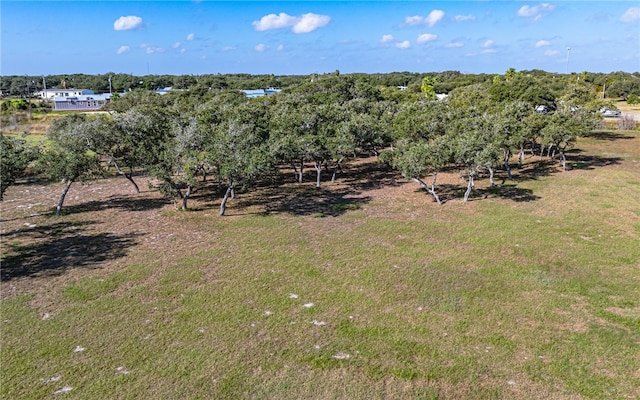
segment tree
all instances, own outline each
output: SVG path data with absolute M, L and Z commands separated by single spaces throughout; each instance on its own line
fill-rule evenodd
M 207 156 L 209 161 L 215 168 L 219 179 L 227 188 L 220 206 L 220 216 L 225 214 L 227 201 L 234 193 L 237 188 L 246 187 L 272 169 L 272 163 L 273 159 L 269 150 L 269 133 L 267 127 L 267 113 L 263 102 L 259 99 L 253 99 L 234 106 L 223 106 L 220 112 L 221 118 L 218 123 L 213 124 L 200 120 L 201 128 L 208 132 Z
M 39 152 L 39 148 L 29 146 L 23 141 L 8 137 L 0 132 L 0 201 L 2 201 L 4 194 L 8 187 L 14 184 L 17 178 L 23 174 L 31 162 L 37 159 Z
M 86 116 L 79 114 L 73 114 L 54 121 L 47 132 L 47 136 L 51 141 L 51 145 L 45 150 L 40 158 L 39 169 L 47 176 L 54 179 L 61 179 L 67 183 L 60 197 L 56 209 L 56 215 L 60 215 L 65 198 L 73 182 L 94 178 L 103 172 L 96 154 L 91 152 L 90 144 L 85 134 Z

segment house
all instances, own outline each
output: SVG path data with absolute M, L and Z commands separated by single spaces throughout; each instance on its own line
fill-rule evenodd
M 181 89 L 175 89 L 172 87 L 166 87 L 162 88 L 159 88 L 155 91 L 157 94 L 164 95 L 168 93 L 175 92 L 182 92 L 185 90 Z
M 102 94 L 98 95 L 93 94 L 89 95 L 63 96 L 54 97 L 54 110 L 81 111 L 91 111 L 98 110 L 110 101 L 111 97 L 111 94 Z
M 241 90 L 247 98 L 253 98 L 266 96 L 276 94 L 282 91 L 280 90 L 282 89 L 274 88 L 270 88 L 266 89 L 262 89 L 246 90 Z
M 95 91 L 87 89 L 73 89 L 75 88 L 67 89 L 60 89 L 52 88 L 37 92 L 37 95 L 43 99 L 52 100 L 57 97 L 69 97 L 87 95 L 93 95 Z

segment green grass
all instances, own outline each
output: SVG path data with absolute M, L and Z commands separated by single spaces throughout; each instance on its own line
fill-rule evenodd
M 245 215 L 221 218 L 194 213 L 165 213 L 166 224 L 186 223 L 205 239 L 195 248 L 167 264 L 153 252 L 132 254 L 125 269 L 98 272 L 54 289 L 59 293 L 51 318 L 43 319 L 33 306 L 34 294 L 2 300 L 2 398 L 49 398 L 66 384 L 74 388 L 64 398 L 429 398 L 594 398 L 638 398 L 640 354 L 640 238 L 639 187 L 640 171 L 634 166 L 577 170 L 517 183 L 540 197 L 537 201 L 518 203 L 495 199 L 448 203 L 441 207 L 429 204 L 403 204 L 404 211 L 384 212 L 389 206 L 380 201 L 358 208 L 342 202 L 334 207 L 347 213 L 340 216 Z

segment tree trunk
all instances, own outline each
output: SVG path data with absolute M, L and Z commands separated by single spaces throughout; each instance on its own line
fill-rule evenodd
M 228 187 L 226 192 L 221 203 L 219 215 L 222 216 L 225 214 L 226 208 L 226 204 L 230 195 L 233 190 L 233 186 L 231 183 Z
M 432 182 L 430 187 L 424 182 L 418 178 L 413 177 L 413 180 L 420 184 L 420 186 L 424 188 L 427 192 L 433 196 L 436 202 L 440 205 L 442 204 L 439 198 L 439 197 L 435 191 L 435 185 L 437 177 L 437 171 L 434 175 Z
M 494 171 L 492 167 L 488 167 L 488 168 L 490 175 L 490 181 L 491 187 L 495 187 L 494 175 Z M 510 177 L 509 175 L 509 179 L 511 179 Z M 508 167 L 508 162 L 507 165 Z
M 520 149 L 518 156 L 518 168 L 522 168 L 523 164 L 524 154 L 524 145 L 522 145 L 521 144 Z
M 182 210 L 186 210 L 187 209 L 187 205 L 188 199 L 192 191 L 192 186 L 189 184 L 187 187 L 186 193 L 182 196 Z
M 133 172 L 131 168 L 129 168 L 129 173 L 126 173 L 120 169 L 115 159 L 115 157 L 111 156 L 109 163 L 112 163 L 115 167 L 118 174 L 123 175 L 132 185 L 133 186 L 136 193 L 140 193 L 139 187 L 132 177 Z
M 136 182 L 133 180 L 132 175 L 132 171 L 128 172 L 130 173 L 125 173 L 123 174 L 124 176 L 132 185 L 133 186 L 136 193 L 140 193 L 140 190 Z
M 203 165 L 202 170 L 202 182 L 206 182 L 207 175 L 207 171 L 205 167 Z
M 304 157 L 301 157 L 300 162 L 301 164 L 298 178 L 298 182 L 301 183 L 303 182 L 303 177 L 304 161 Z
M 509 151 L 505 151 L 504 158 L 504 165 L 507 172 L 507 179 L 512 180 L 512 175 L 509 161 L 511 156 L 511 152 Z M 491 171 L 490 171 L 491 173 L 493 172 Z
M 294 176 L 296 181 L 300 182 L 300 178 L 298 174 L 298 170 L 296 166 L 295 162 L 292 161 L 291 164 L 292 167 L 294 172 Z
M 474 178 L 473 176 L 470 172 L 469 177 L 467 189 L 464 196 L 464 202 L 467 202 L 469 196 L 474 186 L 474 182 L 473 184 Z
M 563 150 L 560 150 L 561 165 L 562 165 L 563 172 L 567 171 L 566 170 L 566 159 L 565 154 Z
M 73 180 L 68 180 L 68 181 L 59 199 L 59 201 L 56 208 L 56 215 L 60 215 L 64 200 L 73 182 Z
M 333 184 L 335 181 L 335 180 L 338 169 L 342 172 L 342 170 L 340 166 L 341 161 L 342 163 L 343 158 L 340 158 L 336 163 L 335 167 L 334 167 L 332 176 L 331 181 Z
M 318 189 L 321 185 L 321 180 L 322 164 L 316 161 L 314 163 L 315 168 L 317 172 L 316 186 Z

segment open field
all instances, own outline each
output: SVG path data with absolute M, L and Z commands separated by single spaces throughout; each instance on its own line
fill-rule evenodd
M 63 184 L 26 183 L 9 188 L 0 208 L 2 258 L 1 285 L 1 397 L 6 399 L 229 398 L 400 399 L 404 398 L 633 399 L 640 395 L 640 131 L 602 131 L 580 139 L 568 156 L 569 172 L 529 157 L 526 166 L 497 188 L 488 188 L 484 178 L 468 203 L 460 201 L 465 187 L 457 172 L 443 173 L 438 187 L 445 204 L 439 207 L 427 193 L 371 160 L 348 164 L 338 182 L 315 189 L 312 174 L 303 185 L 288 183 L 279 189 L 261 188 L 231 200 L 225 218 L 216 215 L 221 195 L 213 183 L 197 190 L 187 212 L 180 212 L 152 190 L 134 195 L 123 177 L 72 185 L 61 217 L 51 214 Z

